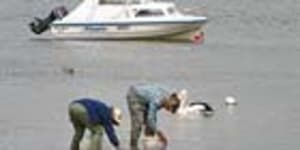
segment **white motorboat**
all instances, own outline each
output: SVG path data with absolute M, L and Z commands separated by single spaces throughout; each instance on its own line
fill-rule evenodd
M 42 33 L 48 29 L 50 29 L 51 33 L 57 38 L 78 39 L 110 39 L 115 40 L 138 39 L 175 39 L 200 40 L 204 39 L 203 28 L 207 21 L 207 18 L 203 16 L 199 16 L 185 15 L 178 11 L 175 4 L 170 2 L 157 2 L 150 0 L 135 0 L 131 1 L 121 0 L 84 0 L 79 6 L 69 13 L 63 7 L 54 9 L 48 17 L 44 19 L 40 19 L 36 18 L 30 25 L 32 31 L 38 34 Z

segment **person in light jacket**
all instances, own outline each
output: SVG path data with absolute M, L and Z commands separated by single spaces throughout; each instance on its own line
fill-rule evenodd
M 159 140 L 163 143 L 165 147 L 167 147 L 168 141 L 166 136 L 161 130 L 157 128 L 157 112 L 163 108 L 169 112 L 173 114 L 176 112 L 180 104 L 180 93 L 170 89 L 158 84 L 139 84 L 135 85 L 131 85 L 127 93 L 127 103 L 131 118 L 131 127 L 130 144 L 131 150 L 139 150 L 138 143 L 143 127 L 144 127 L 144 136 L 157 136 Z

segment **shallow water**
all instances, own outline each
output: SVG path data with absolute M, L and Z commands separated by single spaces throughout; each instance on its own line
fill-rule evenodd
M 71 7 L 75 6 L 78 1 L 29 0 L 25 1 L 7 0 L 0 4 L 0 45 L 0 150 L 32 150 L 36 149 L 51 150 L 60 150 L 67 149 L 72 135 L 72 129 L 68 121 L 66 110 L 68 103 L 72 100 L 80 97 L 89 96 L 103 99 L 110 103 L 122 107 L 125 112 L 125 120 L 118 132 L 123 142 L 127 147 L 129 132 L 129 118 L 125 101 L 125 94 L 129 85 L 141 82 L 157 82 L 178 88 L 187 88 L 190 94 L 190 98 L 195 100 L 204 99 L 212 104 L 216 109 L 216 114 L 213 118 L 179 119 L 162 111 L 159 115 L 159 126 L 168 134 L 170 142 L 169 150 L 181 150 L 187 148 L 191 150 L 234 150 L 297 149 L 300 132 L 300 104 L 299 100 L 300 80 L 300 29 L 300 5 L 298 0 L 266 0 L 262 1 L 254 0 L 220 0 L 216 1 L 206 0 L 176 1 L 183 8 L 190 8 L 190 12 L 196 14 L 205 14 L 211 19 L 207 27 L 205 44 L 202 44 L 134 41 L 130 42 L 34 40 L 32 35 L 27 28 L 27 24 L 33 16 L 45 16 L 54 6 L 70 3 Z M 226 108 L 224 104 L 224 98 L 229 95 L 234 95 L 240 104 L 234 108 Z M 70 68 L 75 68 L 75 74 L 71 75 L 66 72 Z M 105 149 L 110 149 L 110 144 L 105 140 Z

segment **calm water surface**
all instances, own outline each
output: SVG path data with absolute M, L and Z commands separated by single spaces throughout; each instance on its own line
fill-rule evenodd
M 0 73 L 0 150 L 67 150 L 72 134 L 72 129 L 67 117 L 67 106 L 70 101 L 76 98 L 87 96 L 105 99 L 108 103 L 118 105 L 125 110 L 125 120 L 118 132 L 123 143 L 127 145 L 129 137 L 129 118 L 125 101 L 125 94 L 129 85 L 141 82 L 157 82 L 179 88 L 187 88 L 190 94 L 190 98 L 195 100 L 204 99 L 211 103 L 216 109 L 216 113 L 213 118 L 179 119 L 162 111 L 159 118 L 159 126 L 167 132 L 170 140 L 170 150 L 267 150 L 295 150 L 299 148 L 300 130 L 300 32 L 300 0 L 287 0 L 283 1 L 275 0 L 220 0 L 216 1 L 208 0 L 192 0 L 176 1 L 184 10 L 194 14 L 206 14 L 210 19 L 207 28 L 205 45 L 198 45 L 187 43 L 147 42 L 140 41 L 126 42 L 96 41 L 78 41 L 36 40 L 27 28 L 27 24 L 33 16 L 45 16 L 55 6 L 63 4 L 73 7 L 80 1 L 66 0 L 3 0 L 0 7 Z M 232 109 L 224 107 L 224 98 L 229 95 L 235 96 L 239 102 L 238 107 Z M 66 68 L 75 68 L 75 74 L 71 76 L 65 73 Z M 105 139 L 105 149 L 112 148 Z

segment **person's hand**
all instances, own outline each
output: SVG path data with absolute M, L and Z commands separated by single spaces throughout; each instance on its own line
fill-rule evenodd
M 117 150 L 123 150 L 125 149 L 120 146 L 119 146 L 114 148 Z
M 168 141 L 166 137 L 162 131 L 158 130 L 157 133 L 158 139 L 159 137 L 160 142 L 162 142 L 164 148 L 162 149 L 166 149 L 166 148 L 168 144 Z
M 122 150 L 124 149 L 120 147 L 116 147 L 116 150 Z

